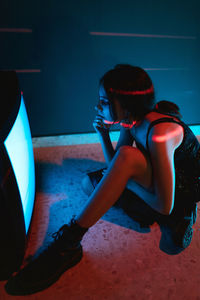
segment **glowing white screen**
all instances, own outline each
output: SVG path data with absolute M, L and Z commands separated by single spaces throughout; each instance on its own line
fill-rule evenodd
M 25 106 L 23 96 L 21 96 L 21 103 L 18 115 L 12 128 L 7 138 L 4 143 L 10 159 L 18 186 L 21 198 L 24 213 L 26 232 L 28 231 L 31 219 L 34 202 L 35 194 L 35 171 L 33 150 L 32 143 L 30 128 Z

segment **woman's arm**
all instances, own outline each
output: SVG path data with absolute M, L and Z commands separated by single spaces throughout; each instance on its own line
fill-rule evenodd
M 134 139 L 129 129 L 125 128 L 122 125 L 120 129 L 120 134 L 118 142 L 116 146 L 115 151 L 116 151 L 122 146 L 126 146 L 124 145 L 131 146 L 132 146 L 134 141 Z
M 141 180 L 141 177 L 139 181 L 138 178 L 130 179 L 127 184 L 127 188 L 137 194 L 146 203 L 152 208 L 156 211 L 162 214 L 166 215 L 170 214 L 174 206 L 175 182 L 174 155 L 175 150 L 179 146 L 182 141 L 183 137 L 183 128 L 175 123 L 167 124 L 162 123 L 153 127 L 150 133 L 149 138 L 149 145 L 151 160 L 151 166 L 148 167 L 148 163 L 143 165 L 145 166 L 144 170 L 140 169 L 142 176 L 149 176 L 149 170 L 153 177 L 153 190 L 148 188 L 144 183 L 145 181 Z
M 175 150 L 181 143 L 183 139 L 183 129 L 180 125 L 173 123 L 161 123 L 153 127 L 149 136 L 149 146 L 151 158 L 152 167 L 153 171 L 153 179 L 154 183 L 155 193 L 159 202 L 160 212 L 169 216 L 174 206 L 175 182 L 174 154 Z
M 115 151 L 110 138 L 110 137 L 108 129 L 105 133 L 99 132 L 98 131 L 99 138 L 103 152 L 105 160 L 107 164 L 108 165 L 112 159 L 115 153 Z
M 132 145 L 133 143 L 133 138 L 129 130 L 126 129 L 121 126 L 120 131 L 120 135 L 115 150 L 114 148 L 110 138 L 109 131 L 111 126 L 103 123 L 103 119 L 102 121 L 101 118 L 97 116 L 95 120 L 94 121 L 93 125 L 95 129 L 98 134 L 99 138 L 102 148 L 105 160 L 107 164 L 109 164 L 116 152 L 121 146 L 126 145 Z

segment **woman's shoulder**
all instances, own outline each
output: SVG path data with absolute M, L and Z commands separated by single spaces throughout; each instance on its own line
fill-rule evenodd
M 184 130 L 181 124 L 177 124 L 181 121 L 179 119 L 173 116 L 163 114 L 155 112 L 151 112 L 146 116 L 146 120 L 148 124 L 149 123 L 149 128 L 152 130 L 149 130 L 149 137 L 152 142 L 160 143 L 161 142 L 174 142 L 174 144 L 177 148 L 180 145 L 183 140 L 184 134 Z M 176 122 L 167 122 L 167 118 L 172 119 Z M 164 118 L 166 119 L 161 122 L 158 121 Z M 150 127 L 150 125 L 155 125 L 153 126 Z

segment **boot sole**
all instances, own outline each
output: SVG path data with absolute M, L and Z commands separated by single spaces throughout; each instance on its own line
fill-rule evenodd
M 191 222 L 188 224 L 183 224 L 177 231 L 174 237 L 174 241 L 177 246 L 182 248 L 185 249 L 189 246 L 192 240 L 193 234 L 193 230 Z

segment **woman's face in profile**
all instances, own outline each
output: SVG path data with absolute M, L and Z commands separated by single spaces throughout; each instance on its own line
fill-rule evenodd
M 103 118 L 103 120 L 110 122 L 114 122 L 111 111 L 110 110 L 110 100 L 109 100 L 106 92 L 103 86 L 101 85 L 99 89 L 99 102 L 97 106 L 96 105 L 96 109 L 97 111 L 99 116 Z
M 99 102 L 97 106 L 96 107 L 97 112 L 98 110 L 98 114 L 101 118 L 102 117 L 105 122 L 106 123 L 120 121 L 125 117 L 125 113 L 121 106 L 119 102 L 116 98 L 112 100 L 114 106 L 115 114 L 115 118 L 117 119 L 113 119 L 113 114 L 111 110 L 112 110 L 111 104 L 107 94 L 103 86 L 100 86 L 99 93 Z

